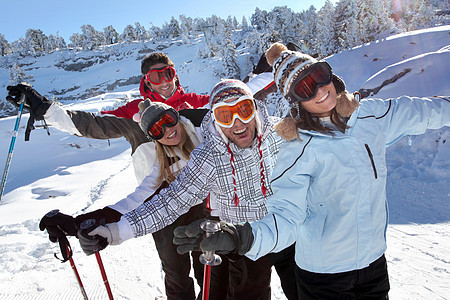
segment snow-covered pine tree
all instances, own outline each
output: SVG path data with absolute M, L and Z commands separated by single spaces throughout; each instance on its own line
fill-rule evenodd
M 221 38 L 217 40 L 219 48 L 219 54 L 221 58 L 223 68 L 223 72 L 219 72 L 221 77 L 229 78 L 240 79 L 240 69 L 237 60 L 238 55 L 237 54 L 236 47 L 232 40 L 232 29 L 228 27 L 226 22 L 219 22 L 217 28 L 217 33 Z
M 406 8 L 403 15 L 403 19 L 406 26 L 406 31 L 410 31 L 432 27 L 437 25 L 439 21 L 432 6 L 428 4 L 428 2 L 424 0 L 416 0 L 411 2 Z
M 258 30 L 262 30 L 266 28 L 268 22 L 267 17 L 268 14 L 267 11 L 263 10 L 261 10 L 257 7 L 251 17 L 250 22 L 251 20 L 251 25 Z
M 355 46 L 359 44 L 358 33 L 357 19 L 358 13 L 358 9 L 357 5 L 356 0 L 341 0 L 336 3 L 335 14 L 335 42 L 337 47 L 336 51 L 341 51 Z
M 249 25 L 245 16 L 242 17 L 241 26 L 242 30 L 244 33 L 250 31 L 251 29 L 251 27 Z
M 119 39 L 119 35 L 112 25 L 109 25 L 103 29 L 103 34 L 105 38 L 105 44 L 108 45 L 114 44 L 118 43 Z
M 259 32 L 254 28 L 253 31 L 247 34 L 243 41 L 247 46 L 246 51 L 247 49 L 248 55 L 246 56 L 245 67 L 246 69 L 252 71 L 258 63 L 260 59 L 262 54 L 267 50 L 265 41 L 263 39 L 263 34 Z
M 11 45 L 8 42 L 5 38 L 3 34 L 0 33 L 0 52 L 1 56 L 4 56 L 8 54 L 12 53 Z
M 320 57 L 325 57 L 332 54 L 336 52 L 337 48 L 335 43 L 334 14 L 335 9 L 333 3 L 329 0 L 327 0 L 323 6 L 318 12 L 317 16 L 316 29 L 316 39 L 314 43 L 314 46 L 318 53 Z
M 359 10 L 357 19 L 358 23 L 358 28 L 360 43 L 364 43 L 374 41 L 394 31 L 396 31 L 394 22 L 390 15 L 390 5 L 389 0 L 357 0 L 357 5 Z
M 135 31 L 135 28 L 131 25 L 126 25 L 122 33 L 119 37 L 119 41 L 121 42 L 130 44 L 132 42 L 137 40 L 137 35 Z
M 184 15 L 180 15 L 179 17 L 180 21 L 179 23 L 180 29 L 180 33 L 183 39 L 183 42 L 186 44 L 190 43 L 190 39 L 191 37 L 194 33 L 194 27 L 193 20 L 191 17 L 187 17 Z
M 135 30 L 136 40 L 141 42 L 149 40 L 149 36 L 147 31 L 144 26 L 142 26 L 139 22 L 135 22 Z
M 97 31 L 92 25 L 86 24 L 81 26 L 81 30 L 82 46 L 83 50 L 91 50 L 98 49 L 100 46 L 105 44 L 105 38 L 102 32 Z
M 69 44 L 69 47 L 73 47 L 76 51 L 78 48 L 82 48 L 83 42 L 83 37 L 78 33 L 74 33 L 69 39 L 71 42 L 71 44 Z
M 45 46 L 47 38 L 47 36 L 39 29 L 28 29 L 25 35 L 25 44 L 28 52 L 32 55 L 36 55 L 38 54 L 46 51 Z
M 300 18 L 303 24 L 303 31 L 301 35 L 303 40 L 302 43 L 307 49 L 306 53 L 310 55 L 316 55 L 317 51 L 314 46 L 316 40 L 316 36 L 315 34 L 316 30 L 317 14 L 316 9 L 313 5 L 309 9 L 300 13 Z

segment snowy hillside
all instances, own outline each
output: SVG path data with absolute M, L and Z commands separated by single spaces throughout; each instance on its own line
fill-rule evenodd
M 50 136 L 41 128 L 32 131 L 30 141 L 24 142 L 24 131 L 28 115 L 23 115 L 4 195 L 0 203 L 0 299 L 82 299 L 75 277 L 68 263 L 62 264 L 52 255 L 59 252 L 58 246 L 49 242 L 45 233 L 38 230 L 39 219 L 47 212 L 56 208 L 67 214 L 77 214 L 94 210 L 116 202 L 136 188 L 128 143 L 123 139 L 103 141 L 74 137 L 50 127 Z M 390 220 L 387 232 L 388 248 L 386 253 L 391 283 L 390 298 L 395 299 L 448 299 L 450 293 L 450 153 L 450 128 L 430 131 L 421 136 L 404 138 L 387 150 L 388 173 L 387 197 L 389 202 Z M 344 79 L 350 91 L 363 89 L 380 90 L 376 96 L 391 97 L 405 94 L 414 96 L 450 95 L 450 25 L 390 37 L 327 58 L 336 73 Z M 66 109 L 96 111 L 117 105 L 138 96 L 136 79 L 139 74 L 143 45 L 131 44 L 113 49 L 108 57 L 105 53 L 53 54 L 29 60 L 27 74 L 33 74 L 35 88 L 45 95 L 78 100 L 64 102 Z M 101 254 L 115 299 L 152 299 L 165 293 L 160 262 L 151 236 L 146 236 L 115 247 L 107 247 Z M 200 59 L 195 54 L 204 41 L 200 40 L 189 46 L 169 42 L 163 50 L 173 59 L 182 84 L 191 92 L 206 93 L 219 80 L 212 75 L 219 62 Z M 86 257 L 75 238 L 69 238 L 74 252 L 74 259 L 90 299 L 108 299 L 94 256 Z M 4 166 L 16 117 L 0 118 L 0 167 Z M 285 299 L 275 272 L 273 278 L 273 299 Z M 83 97 L 91 88 L 105 91 L 117 82 L 111 91 L 87 99 Z M 78 71 L 65 70 L 55 64 L 82 67 L 82 62 L 99 61 Z M 244 63 L 246 50 L 241 48 L 239 60 Z M 159 45 L 145 44 L 147 48 L 156 49 Z M 5 97 L 5 89 L 1 86 L 0 97 Z M 8 72 L 0 68 L 0 78 Z

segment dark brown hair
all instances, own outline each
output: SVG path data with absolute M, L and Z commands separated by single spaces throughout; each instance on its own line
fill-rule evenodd
M 171 60 L 167 55 L 161 52 L 152 52 L 154 53 L 147 54 L 141 62 L 141 72 L 144 76 L 145 75 L 149 72 L 152 66 L 159 63 L 162 63 L 172 67 L 175 67 L 174 63 Z
M 291 115 L 295 118 L 297 127 L 306 130 L 315 131 L 325 133 L 333 134 L 333 129 L 323 125 L 318 117 L 313 116 L 310 112 L 306 111 L 298 101 L 296 107 L 291 109 Z M 345 129 L 349 128 L 346 123 L 341 117 L 338 113 L 336 107 L 332 109 L 330 117 L 331 122 L 335 125 L 338 130 L 345 133 Z M 343 96 L 344 92 L 338 94 L 338 98 Z

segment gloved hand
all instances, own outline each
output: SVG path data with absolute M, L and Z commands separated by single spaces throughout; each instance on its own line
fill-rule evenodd
M 235 225 L 221 221 L 220 224 L 220 231 L 215 232 L 212 236 L 203 238 L 204 231 L 199 227 L 203 220 L 197 220 L 186 226 L 179 226 L 174 231 L 174 244 L 178 245 L 177 250 L 178 253 L 183 254 L 193 250 L 198 250 L 198 246 L 203 251 L 214 251 L 219 254 L 226 254 L 243 255 L 249 251 L 253 243 L 254 238 L 251 227 L 249 223 L 239 224 Z
M 57 242 L 60 237 L 68 235 L 71 236 L 76 236 L 78 228 L 75 219 L 71 216 L 64 214 L 60 213 L 59 210 L 52 210 L 43 217 L 39 223 L 39 227 L 41 231 L 47 230 L 49 237 L 50 241 Z
M 69 260 L 72 255 L 72 251 L 68 240 L 66 235 L 76 236 L 77 230 L 77 225 L 74 218 L 68 215 L 63 214 L 58 211 L 60 210 L 52 210 L 45 215 L 41 220 L 39 226 L 41 231 L 47 230 L 49 237 L 50 241 L 56 243 L 58 241 L 61 252 L 63 259 L 60 259 L 55 253 L 55 257 L 59 259 L 63 262 Z
M 26 97 L 24 107 L 29 110 L 36 120 L 43 120 L 43 117 L 50 106 L 52 102 L 46 98 L 42 96 L 34 89 L 30 86 L 25 84 L 19 84 L 15 86 L 7 86 L 8 94 L 6 100 L 18 107 L 21 99 L 21 95 L 24 94 Z
M 108 244 L 113 245 L 119 245 L 122 241 L 120 238 L 119 231 L 117 223 L 111 223 L 103 226 L 101 225 L 97 227 L 93 226 L 90 228 L 84 229 L 80 229 L 77 234 L 80 242 L 81 247 L 86 255 L 90 255 L 94 253 L 104 249 Z M 80 226 L 83 227 L 83 224 Z

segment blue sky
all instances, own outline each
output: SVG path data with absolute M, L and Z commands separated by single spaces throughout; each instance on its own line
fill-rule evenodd
M 47 35 L 59 33 L 68 43 L 71 35 L 76 32 L 81 33 L 80 26 L 87 24 L 91 25 L 98 31 L 111 24 L 121 34 L 126 25 L 138 22 L 146 28 L 150 28 L 150 21 L 156 26 L 161 26 L 164 22 L 168 22 L 172 16 L 177 17 L 182 14 L 188 17 L 209 17 L 214 14 L 225 19 L 229 15 L 235 16 L 240 23 L 242 16 L 250 17 L 254 12 L 256 7 L 269 11 L 276 6 L 286 6 L 297 12 L 308 9 L 312 4 L 319 10 L 326 0 L 225 0 L 218 1 L 210 0 L 183 0 L 161 1 L 108 0 L 0 0 L 0 32 L 10 43 L 24 36 L 28 28 L 40 29 Z

